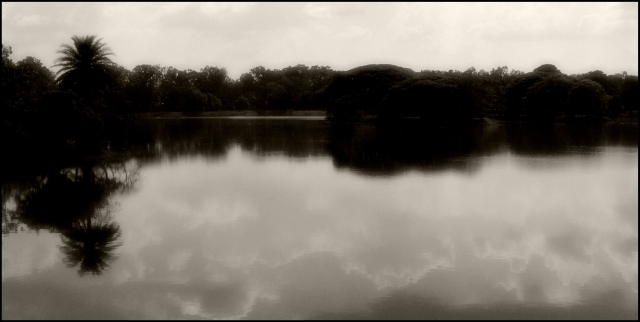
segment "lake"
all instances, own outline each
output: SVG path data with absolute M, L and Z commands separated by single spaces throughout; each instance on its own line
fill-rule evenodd
M 335 124 L 316 117 L 239 117 L 147 120 L 148 140 L 127 158 L 86 161 L 63 169 L 46 169 L 22 178 L 2 181 L 2 319 L 638 319 L 638 124 L 552 125 L 512 124 L 486 127 L 425 129 L 410 121 L 397 125 Z

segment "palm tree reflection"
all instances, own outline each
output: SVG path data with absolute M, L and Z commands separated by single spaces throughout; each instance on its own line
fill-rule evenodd
M 117 223 L 99 220 L 92 220 L 92 215 L 83 220 L 79 220 L 73 223 L 65 230 L 61 232 L 61 238 L 64 245 L 59 247 L 65 255 L 65 262 L 69 268 L 79 266 L 78 274 L 82 276 L 88 273 L 95 275 L 100 275 L 109 265 L 109 263 L 117 257 L 113 252 L 122 244 L 117 242 L 121 235 L 120 227 Z
M 53 172 L 42 179 L 38 179 L 15 195 L 17 207 L 11 219 L 19 221 L 31 229 L 46 229 L 52 232 L 60 233 L 62 242 L 60 249 L 65 256 L 64 262 L 71 268 L 79 266 L 78 275 L 83 276 L 87 274 L 100 275 L 116 257 L 115 250 L 122 245 L 118 241 L 121 236 L 121 227 L 113 221 L 112 214 L 114 206 L 110 197 L 116 193 L 129 191 L 136 180 L 137 173 L 128 173 L 126 167 L 118 167 L 114 165 L 102 165 L 96 167 L 89 165 L 84 167 Z
M 117 242 L 121 235 L 120 226 L 112 221 L 111 215 L 112 207 L 105 199 L 100 201 L 91 213 L 70 223 L 70 225 L 60 232 L 63 245 L 59 248 L 65 255 L 65 262 L 69 268 L 79 266 L 78 275 L 83 276 L 89 273 L 92 275 L 99 275 L 109 267 L 109 263 L 117 257 L 113 252 L 122 244 Z

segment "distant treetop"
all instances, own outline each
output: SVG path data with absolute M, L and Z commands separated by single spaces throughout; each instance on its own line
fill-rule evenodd
M 557 67 L 551 64 L 544 64 L 534 69 L 534 72 L 550 73 L 559 74 L 562 72 L 556 68 Z
M 398 66 L 390 64 L 368 64 L 370 65 L 365 65 L 354 68 L 347 71 L 347 73 L 354 74 L 369 71 L 396 71 L 411 77 L 416 76 L 416 72 L 411 69 Z

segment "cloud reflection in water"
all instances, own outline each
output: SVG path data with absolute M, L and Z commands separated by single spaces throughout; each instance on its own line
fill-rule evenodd
M 102 295 L 90 292 L 90 286 L 77 291 L 133 316 L 148 318 L 523 318 L 637 317 L 637 154 L 612 152 L 590 157 L 553 157 L 543 166 L 530 166 L 538 162 L 534 158 L 502 154 L 480 158 L 480 169 L 469 174 L 448 170 L 429 172 L 407 172 L 391 177 L 370 177 L 335 169 L 328 158 L 289 159 L 283 156 L 257 158 L 237 147 L 213 161 L 199 157 L 158 164 L 142 169 L 138 192 L 119 197 L 120 209 L 114 216 L 122 230 L 120 258 L 101 279 L 106 288 Z M 19 281 L 3 279 L 3 290 L 15 286 Z

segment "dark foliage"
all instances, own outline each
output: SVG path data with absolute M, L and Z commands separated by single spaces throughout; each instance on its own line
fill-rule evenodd
M 534 73 L 555 74 L 561 74 L 560 70 L 557 69 L 556 66 L 555 66 L 551 64 L 544 64 L 538 67 L 533 70 Z
M 525 116 L 530 119 L 543 121 L 550 120 L 554 120 L 563 114 L 566 105 L 569 92 L 573 85 L 571 80 L 558 74 L 550 73 L 543 79 L 538 81 L 528 88 L 522 101 Z
M 336 75 L 331 83 L 323 92 L 323 101 L 327 107 L 327 116 L 332 119 L 352 119 L 361 117 L 364 115 L 372 115 L 378 108 L 380 103 L 394 85 L 411 78 L 415 77 L 415 73 L 408 69 L 392 65 L 366 65 Z
M 113 63 L 108 56 L 113 55 L 110 49 L 94 35 L 82 37 L 76 36 L 72 36 L 73 45 L 63 44 L 58 52 L 61 56 L 56 59 L 56 64 L 52 67 L 60 67 L 57 73 L 56 83 L 63 89 L 71 89 L 82 95 L 88 94 L 94 91 L 104 89 L 112 82 L 112 77 L 110 68 Z
M 427 70 L 416 73 L 391 65 L 368 65 L 337 74 L 332 82 L 323 92 L 328 117 L 337 120 L 352 120 L 375 116 L 379 120 L 389 120 L 401 118 L 419 118 L 431 124 L 468 124 L 471 119 L 483 117 L 541 122 L 564 120 L 578 121 L 582 120 L 603 121 L 605 117 L 615 117 L 638 108 L 633 104 L 637 98 L 637 77 L 620 74 L 608 76 L 599 71 L 581 75 L 566 76 L 552 64 L 545 64 L 526 74 L 519 71 L 509 73 L 506 66 L 495 68 L 490 72 L 480 71 L 470 68 L 464 72 L 454 71 L 435 71 Z
M 127 107 L 126 89 L 130 74 L 125 69 L 112 63 L 107 57 L 112 54 L 107 47 L 93 36 L 81 37 L 73 36 L 74 45 L 63 45 L 60 51 L 62 55 L 57 61 L 60 68 L 58 78 L 36 58 L 28 57 L 14 64 L 10 58 L 12 52 L 10 47 L 3 47 L 2 84 L 2 144 L 14 156 L 3 160 L 7 172 L 22 163 L 45 158 L 50 160 L 70 158 L 76 155 L 91 153 L 99 153 L 115 143 L 127 144 L 128 138 L 134 137 L 136 119 Z
M 568 97 L 568 114 L 572 117 L 581 116 L 600 117 L 607 112 L 607 96 L 604 88 L 597 82 L 588 79 L 584 79 L 577 82 L 574 87 L 570 91 Z
M 83 275 L 87 274 L 100 275 L 116 256 L 114 252 L 119 245 L 120 229 L 119 225 L 111 220 L 111 213 L 113 206 L 108 198 L 115 193 L 126 190 L 135 182 L 137 175 L 128 173 L 124 164 L 112 163 L 114 164 L 90 164 L 59 170 L 48 170 L 19 186 L 5 183 L 12 181 L 3 181 L 3 200 L 12 196 L 17 206 L 15 210 L 6 212 L 2 220 L 8 223 L 18 223 L 36 231 L 45 230 L 60 234 L 62 242 L 61 250 L 65 256 L 64 260 L 69 267 L 79 266 L 78 274 Z M 17 224 L 7 225 L 2 226 L 17 228 Z
M 482 117 L 543 122 L 562 120 L 578 122 L 582 120 L 601 121 L 608 117 L 637 117 L 638 95 L 638 78 L 625 73 L 609 75 L 597 70 L 585 74 L 566 76 L 553 65 L 545 64 L 528 73 L 513 70 L 509 72 L 506 66 L 496 67 L 489 72 L 471 67 L 464 72 L 425 70 L 418 72 L 392 65 L 365 65 L 340 73 L 326 66 L 311 66 L 299 65 L 273 70 L 258 66 L 233 81 L 224 68 L 206 66 L 199 71 L 143 64 L 129 70 L 112 62 L 109 57 L 114 54 L 97 36 L 73 37 L 72 45 L 62 44 L 56 66 L 60 67 L 57 77 L 36 58 L 28 57 L 16 64 L 10 59 L 11 47 L 2 46 L 2 144 L 19 157 L 6 161 L 17 163 L 46 156 L 68 156 L 93 153 L 124 146 L 140 139 L 141 135 L 135 126 L 141 113 L 156 112 L 180 112 L 188 116 L 197 116 L 209 111 L 230 110 L 285 113 L 291 110 L 325 110 L 329 119 L 338 121 L 368 119 L 383 121 L 404 118 L 419 118 L 426 124 L 467 124 Z
M 394 86 L 389 90 L 389 94 L 382 100 L 382 105 L 377 114 L 380 117 L 387 118 L 408 117 L 419 117 L 426 120 L 437 120 L 470 117 L 469 113 L 464 113 L 461 109 L 461 105 L 459 99 L 459 89 L 457 85 L 453 80 L 443 78 L 435 80 L 432 76 L 427 78 L 409 79 L 402 82 Z
M 619 94 L 621 102 L 623 106 L 623 110 L 632 111 L 638 111 L 638 76 L 626 76 L 622 84 L 620 94 Z

